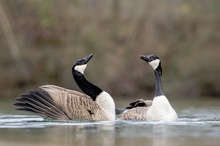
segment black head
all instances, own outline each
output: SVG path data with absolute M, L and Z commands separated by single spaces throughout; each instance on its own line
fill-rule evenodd
M 160 60 L 159 57 L 155 56 L 157 55 L 152 54 L 150 55 L 146 55 L 148 56 L 141 55 L 141 59 L 144 60 L 149 63 L 156 60 Z
M 75 62 L 74 66 L 79 65 L 84 65 L 88 63 L 89 61 L 93 56 L 93 54 L 90 54 L 90 55 L 76 61 L 76 64 Z
M 157 71 L 161 72 L 161 76 L 162 75 L 162 71 L 161 62 L 158 56 L 157 56 L 153 54 L 149 55 L 146 55 L 148 56 L 142 55 L 141 54 L 141 59 L 145 61 L 156 71 Z
M 91 54 L 88 56 L 83 58 L 76 61 L 72 68 L 72 70 L 73 70 L 83 73 L 85 69 L 87 64 L 93 56 L 93 54 Z

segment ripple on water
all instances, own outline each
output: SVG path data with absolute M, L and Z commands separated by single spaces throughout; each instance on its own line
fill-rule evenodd
M 45 127 L 48 126 L 61 126 L 66 125 L 64 126 L 71 125 L 69 126 L 88 125 L 107 124 L 126 125 L 143 125 L 141 126 L 148 125 L 174 125 L 178 126 L 185 125 L 189 125 L 208 124 L 212 124 L 217 127 L 220 126 L 220 120 L 219 120 L 213 115 L 209 115 L 209 117 L 204 118 L 203 115 L 199 117 L 200 116 L 197 116 L 202 114 L 197 114 L 188 118 L 183 113 L 183 118 L 179 118 L 177 122 L 168 122 L 170 123 L 162 122 L 148 122 L 131 120 L 129 121 L 78 121 L 80 120 L 74 121 L 63 121 L 49 120 L 45 120 L 41 117 L 37 116 L 25 115 L 6 115 L 0 114 L 0 128 L 21 128 L 26 126 L 30 127 L 31 126 L 35 127 L 37 124 L 37 128 L 40 125 Z M 184 111 L 185 114 L 188 111 Z
M 199 118 L 199 116 L 192 116 L 195 118 L 188 118 L 181 115 L 177 122 L 168 122 L 170 123 L 162 122 L 154 122 L 132 121 L 134 120 L 128 121 L 65 121 L 45 120 L 42 118 L 37 116 L 23 115 L 0 115 L 0 128 L 15 129 L 19 129 L 27 128 L 31 129 L 36 128 L 59 127 L 62 129 L 62 127 L 79 128 L 86 130 L 86 133 L 93 135 L 94 129 L 97 129 L 94 131 L 101 133 L 105 130 L 109 131 L 115 135 L 113 136 L 120 137 L 129 137 L 133 138 L 138 137 L 150 137 L 154 138 L 159 137 L 192 137 L 201 138 L 201 137 L 208 138 L 206 137 L 218 138 L 220 131 L 220 121 L 214 121 L 213 119 L 209 120 L 203 118 Z
M 98 121 L 100 122 L 92 121 L 78 121 L 80 120 L 72 121 L 63 121 L 51 120 L 47 119 L 45 120 L 42 118 L 37 116 L 19 115 L 0 115 L 0 128 L 41 128 L 51 126 L 88 126 L 102 124 L 111 124 L 115 122 L 113 121 Z

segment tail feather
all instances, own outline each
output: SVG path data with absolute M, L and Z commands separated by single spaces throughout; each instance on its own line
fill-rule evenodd
M 29 111 L 27 112 L 30 112 L 35 113 L 49 117 L 49 118 L 66 120 L 70 119 L 65 113 L 58 108 L 57 109 L 56 105 L 51 97 L 46 91 L 39 89 L 36 90 L 32 90 L 22 94 L 18 97 L 16 99 L 16 103 L 13 105 L 20 107 L 15 110 Z
M 19 109 L 22 110 L 24 110 L 29 111 L 40 114 L 46 115 L 48 117 L 57 119 L 55 118 L 57 118 L 62 115 L 55 113 L 57 112 L 52 112 L 54 111 L 50 108 L 45 106 L 42 104 L 40 105 L 43 105 L 42 107 L 37 104 L 39 103 L 35 102 L 31 102 L 27 100 L 24 101 L 23 99 L 23 101 L 26 103 L 15 103 L 14 105 L 21 107 L 23 107 Z
M 16 103 L 13 105 L 20 107 L 20 108 L 15 109 L 17 110 L 28 111 L 34 113 L 40 114 L 44 114 L 44 112 L 37 109 L 36 109 L 28 104 L 24 103 Z
M 39 103 L 36 101 L 32 102 L 31 98 L 25 98 L 27 99 L 22 99 L 18 100 L 22 103 L 16 105 L 16 106 L 20 106 L 26 108 L 24 107 L 32 108 L 36 109 L 40 111 L 45 111 L 43 107 L 39 106 Z
M 44 111 L 45 107 L 46 108 L 48 107 L 46 106 L 33 98 L 29 98 L 25 97 L 26 98 L 22 97 L 24 98 L 18 98 L 15 100 L 25 103 L 24 107 L 25 106 L 29 105 L 36 108 L 37 109 Z
M 29 93 L 35 97 L 40 100 L 43 100 L 41 101 L 49 105 L 54 105 L 55 104 L 51 97 L 50 96 L 46 91 L 42 90 L 36 90 L 34 91 L 29 91 Z M 44 98 L 41 98 L 42 97 Z
M 52 114 L 56 114 L 60 116 L 63 115 L 63 112 L 56 107 L 54 101 L 53 103 L 52 99 L 49 94 L 48 94 L 44 91 L 46 93 L 43 93 L 43 90 L 37 90 L 33 91 L 30 91 L 28 92 L 30 96 L 31 94 L 32 98 L 27 98 L 30 100 L 46 110 L 45 112 L 48 113 Z M 23 95 L 26 96 L 28 95 Z
M 52 112 L 60 113 L 61 116 L 63 113 L 60 109 L 55 106 L 55 103 L 47 92 L 43 90 L 36 90 L 35 92 L 31 91 L 29 93 L 34 97 L 36 98 L 34 99 L 41 101 L 39 102 L 43 102 L 46 106 L 53 108 L 54 109 L 50 112 Z

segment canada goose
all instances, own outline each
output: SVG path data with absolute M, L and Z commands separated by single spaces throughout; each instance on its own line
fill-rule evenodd
M 39 89 L 31 90 L 26 93 L 21 94 L 20 97 L 16 98 L 17 102 L 13 105 L 20 107 L 16 110 L 21 110 L 36 113 L 53 119 L 60 120 L 70 120 L 74 119 L 91 120 L 115 120 L 115 104 L 111 96 L 100 88 L 94 85 L 88 81 L 84 76 L 84 71 L 89 61 L 93 56 L 92 54 L 79 60 L 73 65 L 72 70 L 72 74 L 76 82 L 79 87 L 85 94 L 72 90 L 53 85 L 48 85 L 40 86 Z
M 140 100 L 140 99 L 135 102 L 134 102 L 129 105 L 134 107 L 132 108 L 127 110 L 122 113 L 118 118 L 120 120 L 136 120 L 149 121 L 153 121 L 170 122 L 175 121 L 179 118 L 178 117 L 174 109 L 173 109 L 165 95 L 163 94 L 161 80 L 162 72 L 162 68 L 160 59 L 155 55 L 152 55 L 144 56 L 142 54 L 141 59 L 145 61 L 153 68 L 155 77 L 155 85 L 154 83 L 155 88 L 155 92 L 154 97 L 152 102 L 150 101 L 145 102 L 144 100 Z

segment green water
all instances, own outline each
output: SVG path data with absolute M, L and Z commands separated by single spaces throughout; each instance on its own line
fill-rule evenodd
M 113 146 L 115 145 L 120 146 L 148 145 L 153 146 L 173 146 L 171 145 L 180 146 L 210 146 L 208 145 L 216 146 L 220 146 L 220 100 L 195 100 L 191 101 L 187 100 L 181 100 L 177 101 L 170 101 L 178 114 L 179 118 L 178 122 L 166 123 L 131 121 L 111 121 L 93 122 L 71 121 L 67 122 L 51 121 L 44 121 L 41 117 L 21 112 L 15 111 L 11 101 L 0 101 L 0 146 L 55 146 L 100 146 L 98 145 Z M 129 101 L 121 100 L 115 102 L 120 106 L 126 105 Z

